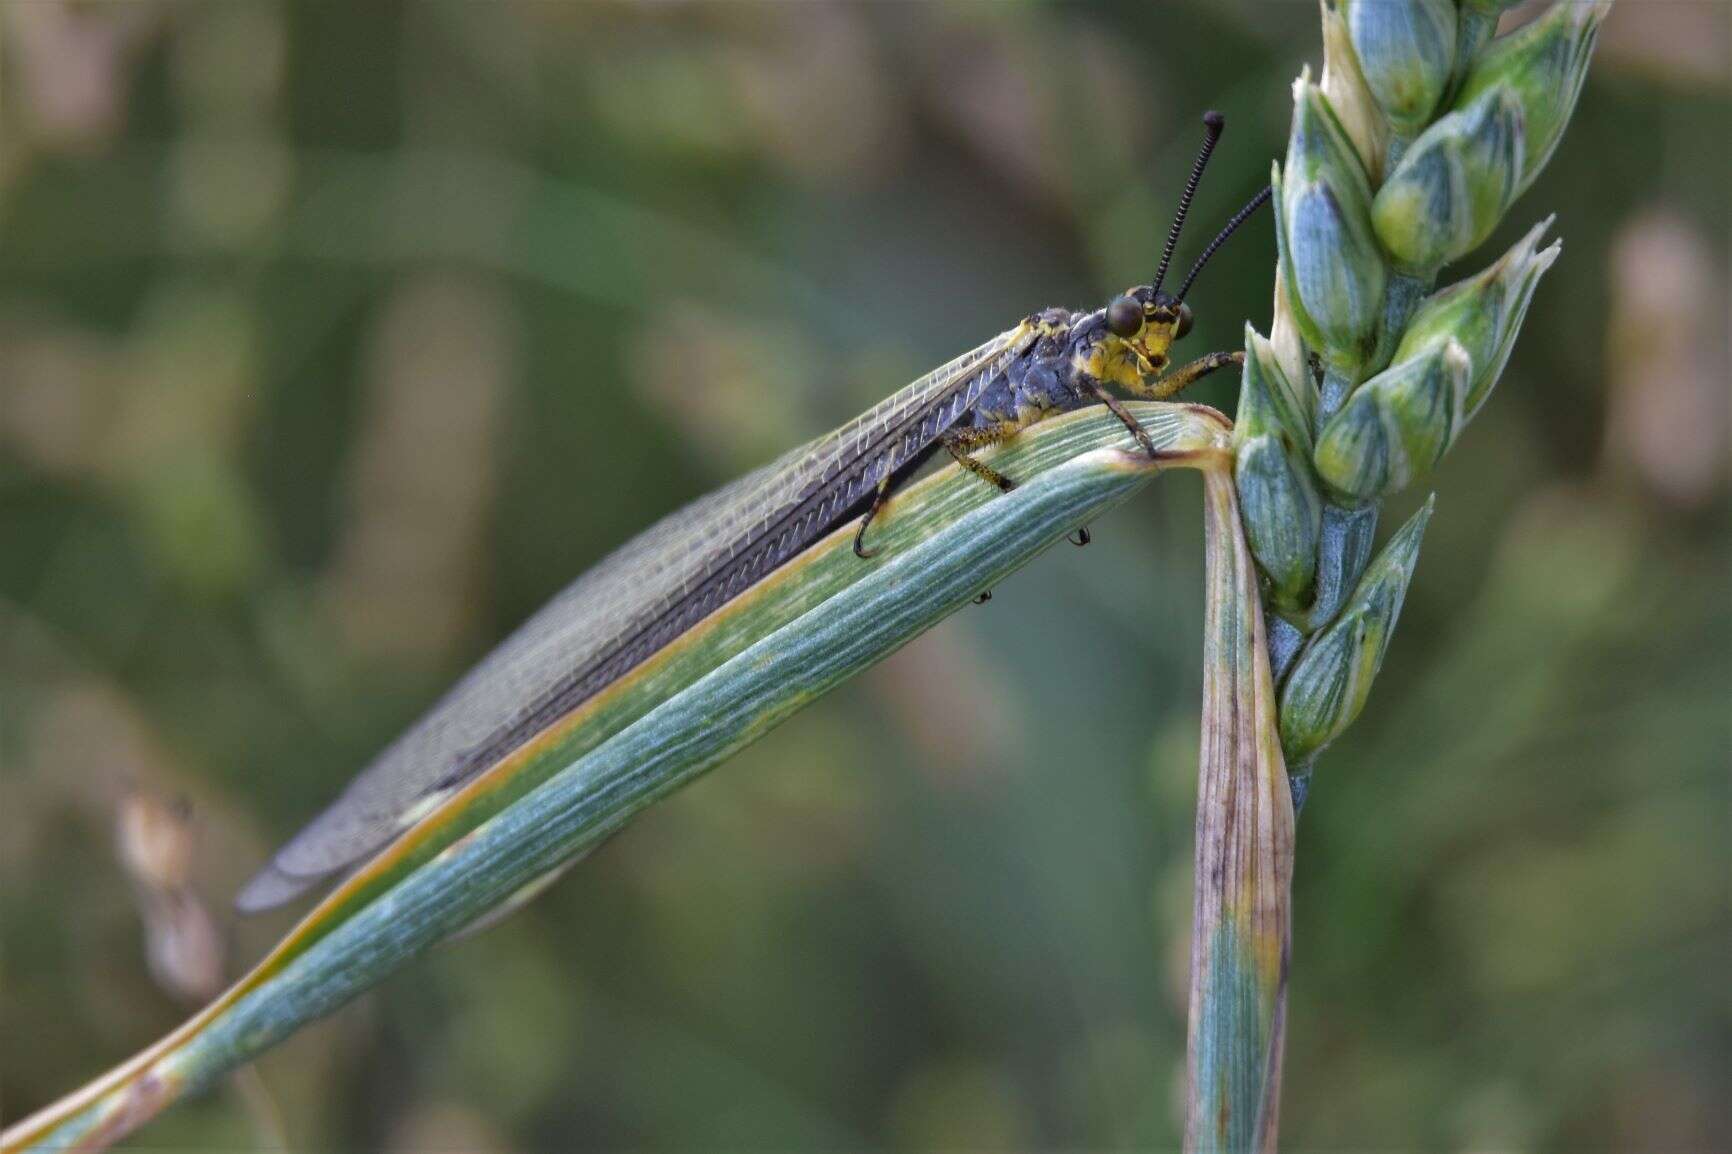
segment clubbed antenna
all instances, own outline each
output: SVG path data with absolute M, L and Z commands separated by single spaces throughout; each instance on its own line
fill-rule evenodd
M 1265 203 L 1271 199 L 1272 187 L 1267 185 L 1252 200 L 1236 213 L 1208 245 L 1192 266 L 1175 297 L 1175 302 L 1181 302 L 1207 262 L 1229 237 Z
M 1205 141 L 1195 161 L 1171 226 L 1153 285 L 1156 292 L 1160 290 L 1175 250 L 1191 203 L 1211 154 L 1224 130 L 1225 118 L 1220 112 L 1211 110 L 1203 116 L 1206 132 Z

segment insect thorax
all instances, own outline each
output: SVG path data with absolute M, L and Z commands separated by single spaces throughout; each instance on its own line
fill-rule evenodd
M 1027 425 L 1047 414 L 1073 409 L 1095 401 L 1095 384 L 1133 386 L 1159 373 L 1166 360 L 1154 361 L 1135 345 L 1108 330 L 1101 312 L 1074 312 L 1057 307 L 1032 315 L 1024 323 L 1028 331 L 1023 348 L 983 392 L 974 411 L 973 424 L 985 426 L 1006 422 Z

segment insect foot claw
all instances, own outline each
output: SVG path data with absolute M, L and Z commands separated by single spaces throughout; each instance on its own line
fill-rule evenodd
M 980 605 L 989 602 L 992 598 L 992 591 L 989 589 L 983 591 L 973 599 L 973 604 Z
M 1086 547 L 1092 540 L 1092 535 L 1085 525 L 1066 537 L 1076 547 Z

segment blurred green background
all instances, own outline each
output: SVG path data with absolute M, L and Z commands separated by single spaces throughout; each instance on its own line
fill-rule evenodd
M 0 1111 L 13 1120 L 153 1039 L 291 922 L 227 913 L 236 885 L 449 682 L 566 581 L 652 519 L 857 410 L 1041 305 L 1093 305 L 1148 275 L 1208 106 L 1232 124 L 1199 203 L 1200 235 L 1258 188 L 1283 146 L 1290 80 L 1321 48 L 1307 3 L 1117 4 L 74 3 L 0 0 Z M 1097 525 L 1090 549 L 1061 549 L 632 826 L 526 912 L 421 964 L 266 1059 L 257 1078 L 182 1107 L 136 1137 L 140 1149 L 238 1149 L 284 1137 L 294 1150 L 1165 1148 L 1178 1136 L 1201 625 L 1200 484 L 1179 475 Z M 1495 400 L 1432 481 L 1441 500 L 1396 641 L 1367 715 L 1324 761 L 1300 828 L 1284 1133 L 1290 1149 L 1725 1149 L 1732 1139 L 1727 296 L 1732 131 L 1727 4 L 1628 0 L 1613 14 L 1575 123 L 1549 170 L 1470 269 L 1552 211 L 1565 243 Z M 1273 243 L 1266 215 L 1222 254 L 1196 292 L 1195 351 L 1236 345 L 1244 319 L 1267 326 Z M 1216 381 L 1202 397 L 1230 407 L 1236 382 Z

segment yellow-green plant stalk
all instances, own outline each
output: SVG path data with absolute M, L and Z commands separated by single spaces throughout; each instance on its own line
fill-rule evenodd
M 214 1081 L 380 982 L 429 948 L 509 902 L 516 893 L 579 857 L 654 801 L 682 786 L 853 674 L 884 656 L 1170 467 L 1191 467 L 1231 476 L 1230 427 L 1222 415 L 1203 406 L 1135 402 L 1127 405 L 1160 452 L 1154 460 L 1130 439 L 1116 417 L 1099 406 L 1050 419 L 984 457 L 1024 482 L 1003 496 L 954 466 L 910 486 L 887 507 L 880 529 L 881 564 L 861 566 L 851 550 L 852 526 L 839 530 L 718 612 L 653 674 L 668 692 L 624 722 L 603 710 L 586 715 L 546 753 L 563 766 L 525 792 L 496 787 L 487 817 L 456 838 L 439 840 L 437 827 L 418 828 L 344 881 L 245 977 L 173 1033 L 129 1061 L 0 1134 L 0 1151 L 95 1149 L 112 1143 L 171 1104 Z
M 1187 1150 L 1273 1150 L 1279 1110 L 1289 944 L 1294 811 L 1288 776 L 1277 733 L 1277 701 L 1270 667 L 1257 570 L 1243 532 L 1233 474 L 1225 467 L 1205 470 L 1206 585 L 1204 688 L 1196 833 L 1188 1045 Z
M 1384 0 L 1343 0 L 1339 7 L 1364 85 L 1388 124 L 1391 141 L 1409 141 L 1429 122 L 1451 79 L 1456 49 L 1458 14 L 1453 0 L 1422 0 L 1412 3 L 1389 4 Z
M 1507 10 L 1516 6 L 1521 0 L 1460 0 L 1458 16 L 1455 61 L 1452 71 L 1452 87 L 1458 86 L 1467 68 L 1480 57 L 1486 45 L 1493 37 L 1502 14 Z
M 1335 620 L 1312 639 L 1285 680 L 1280 699 L 1280 735 L 1284 755 L 1295 763 L 1304 763 L 1342 733 L 1362 711 L 1396 625 L 1434 502 L 1430 500 L 1394 537 L 1363 574 L 1354 593 Z
M 1540 277 L 1560 255 L 1561 245 L 1539 246 L 1552 221 L 1538 224 L 1503 257 L 1481 273 L 1433 294 L 1419 307 L 1402 336 L 1391 366 L 1356 389 L 1325 429 L 1313 452 L 1317 472 L 1330 489 L 1354 499 L 1369 501 L 1399 490 L 1434 467 L 1487 399 L 1505 364 Z
M 1389 275 L 1386 263 L 1380 256 L 1372 224 L 1372 188 L 1350 137 L 1307 69 L 1295 85 L 1293 123 L 1286 165 L 1272 172 L 1279 253 L 1297 325 L 1307 344 L 1336 372 L 1350 377 L 1371 360 Z
M 1240 499 L 1259 510 L 1259 516 L 1245 526 L 1255 536 L 1252 546 L 1269 580 L 1269 595 L 1274 604 L 1299 609 L 1314 580 L 1322 504 L 1311 468 L 1312 440 L 1309 411 L 1280 363 L 1274 345 L 1247 326 L 1240 404 L 1235 421 L 1235 475 Z
M 1398 271 L 1414 278 L 1429 278 L 1445 264 L 1473 251 L 1491 234 L 1512 199 L 1524 165 L 1524 122 L 1520 104 L 1507 88 L 1495 88 L 1471 104 L 1440 119 L 1413 144 L 1378 195 L 1372 214 L 1373 224 L 1389 260 Z
M 1557 3 L 1535 21 L 1492 43 L 1468 63 L 1462 87 L 1454 101 L 1458 107 L 1471 105 L 1485 93 L 1502 90 L 1513 96 L 1521 109 L 1524 121 L 1524 165 L 1515 194 L 1525 192 L 1547 164 L 1560 141 L 1583 87 L 1600 26 L 1610 8 L 1611 0 L 1594 0 L 1584 3 Z
M 1529 24 L 1498 39 L 1490 35 L 1503 4 L 1492 0 L 1321 0 L 1325 63 L 1319 80 L 1304 70 L 1294 88 L 1294 112 L 1286 159 L 1276 166 L 1274 186 L 1279 260 L 1272 345 L 1248 333 L 1246 363 L 1277 362 L 1293 395 L 1281 411 L 1311 414 L 1309 462 L 1293 460 L 1296 438 L 1286 429 L 1279 458 L 1272 450 L 1268 373 L 1248 374 L 1242 405 L 1253 427 L 1238 438 L 1240 490 L 1248 540 L 1263 573 L 1276 678 L 1283 681 L 1304 649 L 1339 616 L 1370 562 L 1379 500 L 1422 477 L 1441 460 L 1496 384 L 1540 277 L 1558 257 L 1559 245 L 1541 248 L 1545 225 L 1534 229 L 1488 270 L 1433 295 L 1437 272 L 1484 241 L 1555 150 L 1579 94 L 1608 0 L 1558 3 Z M 1316 539 L 1314 563 L 1294 556 L 1298 540 Z M 1321 367 L 1321 381 L 1298 367 L 1309 353 Z M 1322 495 L 1315 529 L 1310 529 L 1311 492 Z
M 1540 247 L 1550 221 L 1536 227 L 1487 270 L 1433 294 L 1438 272 L 1485 241 L 1550 158 L 1571 116 L 1609 0 L 1560 2 L 1520 30 L 1493 38 L 1505 0 L 1321 0 L 1324 66 L 1317 80 L 1305 69 L 1297 81 L 1287 155 L 1272 174 L 1278 255 L 1273 323 L 1267 340 L 1248 327 L 1234 471 L 1248 552 L 1255 558 L 1278 708 L 1276 761 L 1290 773 L 1293 806 L 1303 805 L 1317 755 L 1342 734 L 1363 709 L 1396 625 L 1433 505 L 1430 499 L 1372 560 L 1379 502 L 1435 467 L 1489 396 L 1505 364 L 1538 281 L 1559 255 L 1559 246 Z M 1250 783 L 1235 791 L 1205 790 L 1199 798 L 1196 933 L 1193 958 L 1188 1150 L 1273 1149 L 1282 1000 L 1246 977 L 1260 969 L 1223 970 L 1220 958 L 1239 956 L 1235 927 L 1259 924 L 1273 890 L 1247 881 L 1246 858 L 1202 837 L 1252 808 L 1268 839 L 1291 838 Z M 1222 623 L 1210 618 L 1211 674 L 1228 666 Z M 1211 614 L 1230 602 L 1231 589 L 1210 577 Z

